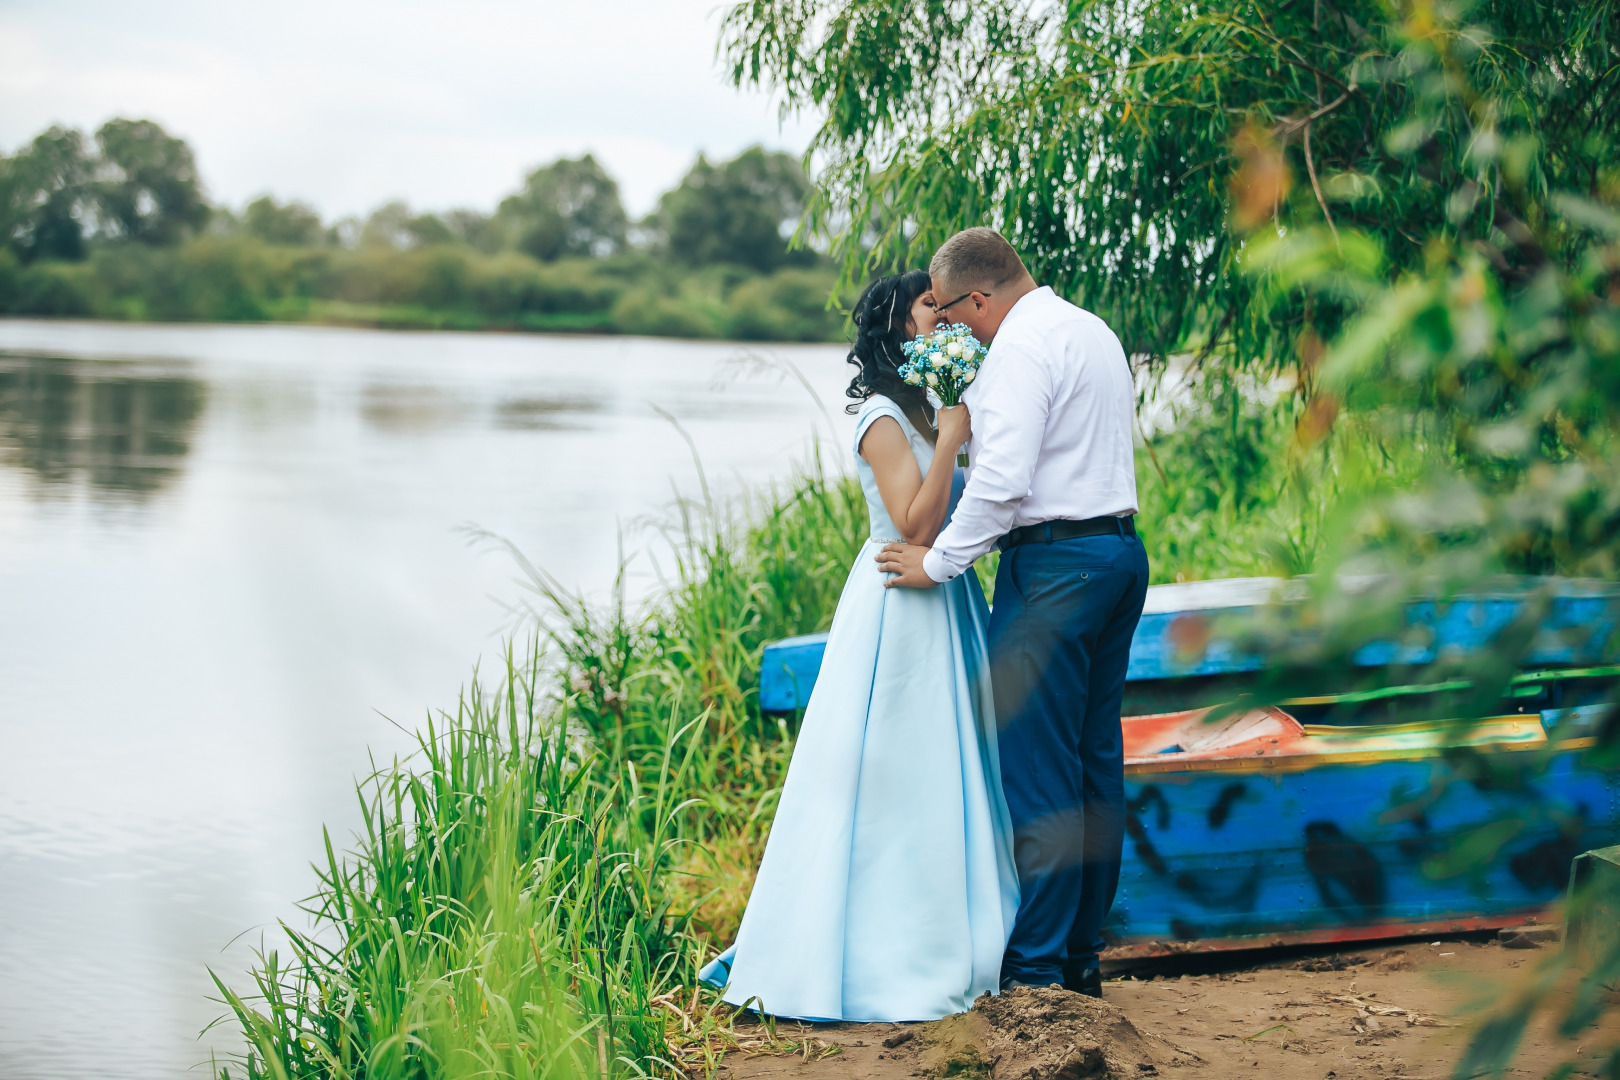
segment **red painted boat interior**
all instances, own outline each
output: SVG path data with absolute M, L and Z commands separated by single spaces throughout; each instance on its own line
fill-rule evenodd
M 1399 756 L 1427 753 L 1445 746 L 1501 744 L 1524 746 L 1545 745 L 1547 735 L 1537 715 L 1516 714 L 1486 719 L 1464 727 L 1442 724 L 1307 726 L 1279 707 L 1226 711 L 1204 709 L 1126 717 L 1122 721 L 1125 762 L 1138 771 L 1173 771 L 1183 765 L 1262 758 L 1298 758 L 1373 754 Z
M 1177 762 L 1247 757 L 1282 752 L 1285 747 L 1293 748 L 1306 737 L 1303 726 L 1290 715 L 1277 708 L 1241 710 L 1209 722 L 1210 709 L 1204 709 L 1122 718 L 1124 751 L 1127 762 L 1161 759 L 1171 754 Z

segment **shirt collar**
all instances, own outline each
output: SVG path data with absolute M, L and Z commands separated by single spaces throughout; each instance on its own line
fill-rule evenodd
M 1055 295 L 1050 286 L 1040 286 L 1019 298 L 1009 310 L 997 332 L 998 338 L 1016 318 L 1026 317 L 1047 298 Z

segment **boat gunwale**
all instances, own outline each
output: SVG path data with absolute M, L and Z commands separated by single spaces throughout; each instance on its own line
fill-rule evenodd
M 1300 772 L 1333 765 L 1396 761 L 1418 761 L 1442 757 L 1447 751 L 1460 747 L 1444 746 L 1303 754 L 1252 754 L 1239 757 L 1160 761 L 1152 759 L 1127 760 L 1123 768 L 1126 776 L 1205 772 L 1244 773 L 1279 772 Z M 1484 753 L 1568 753 L 1592 748 L 1598 742 L 1594 736 L 1562 740 L 1543 739 L 1533 742 L 1490 742 L 1468 745 L 1466 749 Z M 1510 714 L 1521 719 L 1523 714 Z

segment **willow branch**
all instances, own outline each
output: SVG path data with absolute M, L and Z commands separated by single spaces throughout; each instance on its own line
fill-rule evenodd
M 1272 130 L 1273 137 L 1285 137 L 1302 128 L 1306 127 L 1322 117 L 1333 111 L 1356 92 L 1352 86 L 1332 101 L 1301 118 L 1285 120 L 1278 123 Z
M 1304 128 L 1303 148 L 1307 169 L 1313 191 L 1338 248 L 1342 253 L 1342 247 L 1336 227 L 1319 182 L 1311 147 L 1311 124 L 1306 124 Z

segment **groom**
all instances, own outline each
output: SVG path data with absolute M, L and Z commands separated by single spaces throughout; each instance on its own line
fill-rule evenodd
M 1002 551 L 988 633 L 1003 782 L 1012 819 L 1021 902 L 1002 965 L 1002 988 L 1056 983 L 1099 997 L 1102 928 L 1118 885 L 1125 815 L 1120 710 L 1131 641 L 1142 610 L 1150 571 L 1133 522 L 1137 510 L 1132 433 L 1134 392 L 1129 364 L 1119 341 L 1103 320 L 1036 285 L 1012 246 L 995 230 L 975 227 L 956 234 L 939 249 L 929 266 L 938 311 L 992 346 L 964 401 L 970 408 L 973 430 L 966 487 L 950 522 L 929 548 L 891 543 L 877 557 L 892 586 L 925 588 L 954 578 L 994 546 Z

